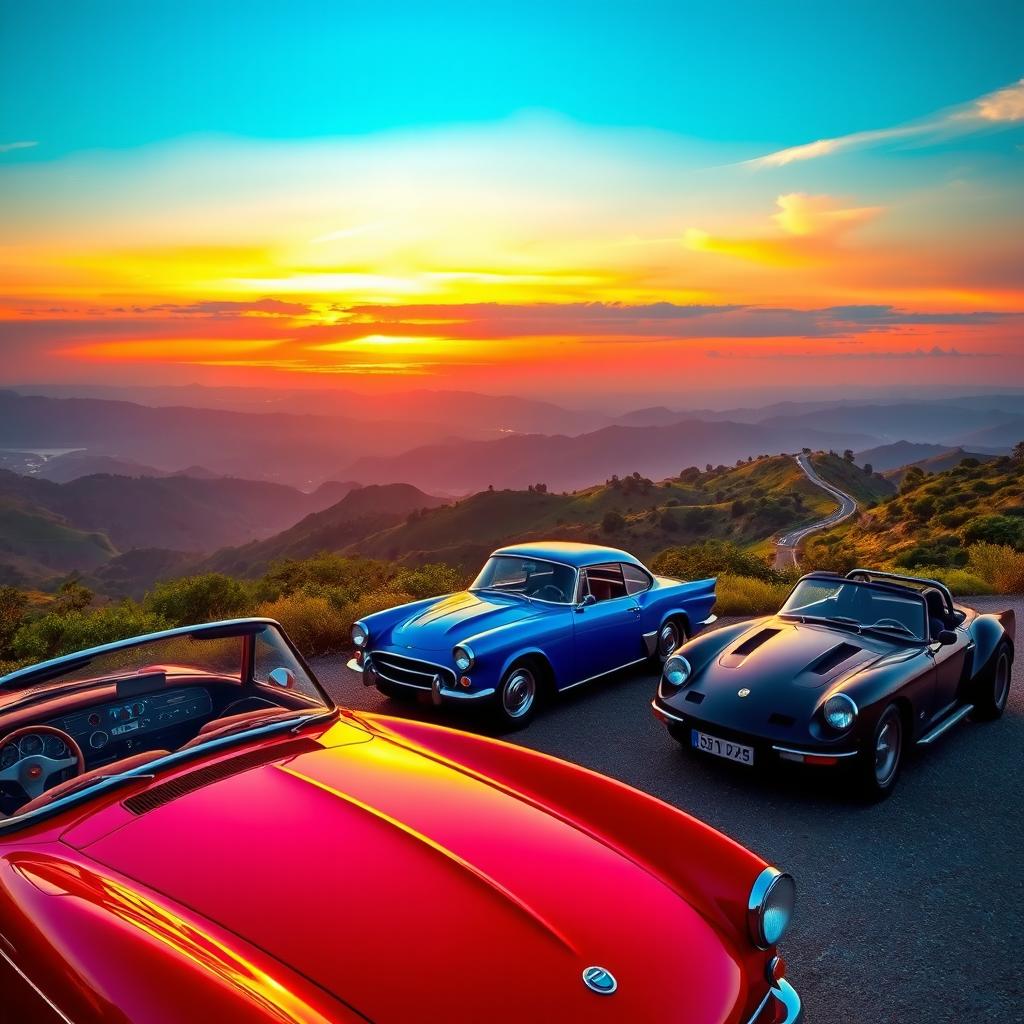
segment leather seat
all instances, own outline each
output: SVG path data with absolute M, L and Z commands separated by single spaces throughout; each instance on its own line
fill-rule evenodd
M 178 749 L 184 750 L 206 742 L 215 737 L 222 732 L 232 731 L 241 725 L 249 723 L 256 724 L 261 718 L 275 717 L 280 715 L 288 710 L 278 706 L 263 708 L 212 720 L 201 726 L 198 735 Z
M 90 770 L 58 784 L 19 808 L 17 814 L 25 814 L 47 805 L 75 790 L 85 786 L 101 777 L 115 775 L 141 766 L 151 761 L 171 754 L 166 750 L 154 750 L 133 755 L 103 766 Z

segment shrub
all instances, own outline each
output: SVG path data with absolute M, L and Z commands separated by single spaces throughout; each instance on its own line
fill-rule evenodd
M 1007 545 L 1017 549 L 1024 549 L 1024 520 L 1015 516 L 990 515 L 977 518 L 967 525 L 963 534 L 965 543 L 970 544 L 981 542 L 998 545 Z
M 249 596 L 243 584 L 232 578 L 219 573 L 210 573 L 158 583 L 146 597 L 144 603 L 146 610 L 155 614 L 175 625 L 185 625 L 228 618 L 242 613 L 249 605 Z
M 255 613 L 279 621 L 304 656 L 313 656 L 337 652 L 346 649 L 350 644 L 351 619 L 338 611 L 325 597 L 296 593 L 259 605 Z
M 759 579 L 727 573 L 719 576 L 716 590 L 717 596 L 715 610 L 718 615 L 732 616 L 753 615 L 766 615 L 777 611 L 789 594 L 791 587 L 790 583 L 772 583 Z
M 28 604 L 27 596 L 23 592 L 12 586 L 1 586 L 0 591 L 0 656 L 5 651 L 14 635 L 23 622 Z
M 757 578 L 767 582 L 779 582 L 783 577 L 768 565 L 763 558 L 743 550 L 731 542 L 716 540 L 711 540 L 695 545 L 668 548 L 651 561 L 651 568 L 656 572 L 685 579 L 705 578 L 723 573 Z
M 468 582 L 461 571 L 451 566 L 441 563 L 433 563 L 414 568 L 400 568 L 392 582 L 394 587 L 416 599 L 431 597 L 453 592 L 462 589 Z
M 10 649 L 16 659 L 39 661 L 103 644 L 168 628 L 172 624 L 162 616 L 131 601 L 125 601 L 120 604 L 107 606 L 88 613 L 79 610 L 63 613 L 51 612 L 21 626 L 12 639 Z
M 614 510 L 610 510 L 604 514 L 602 521 L 602 530 L 607 533 L 616 533 L 621 531 L 625 526 L 625 521 L 621 513 Z
M 968 570 L 987 584 L 989 588 L 998 593 L 1024 593 L 1024 554 L 1009 546 L 986 543 L 979 543 L 971 546 L 968 550 Z

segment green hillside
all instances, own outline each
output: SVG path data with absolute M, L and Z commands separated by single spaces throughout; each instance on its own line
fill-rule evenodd
M 954 570 L 977 564 L 977 554 L 971 555 L 977 545 L 999 545 L 1011 558 L 1014 551 L 1024 552 L 1024 465 L 1007 456 L 984 462 L 969 457 L 954 468 L 930 475 L 915 467 L 906 472 L 898 493 L 853 521 L 809 540 L 803 553 L 806 565 L 843 569 L 857 564 L 890 565 L 898 568 Z
M 472 567 L 498 545 L 540 538 L 612 543 L 646 558 L 669 547 L 719 539 L 745 546 L 764 545 L 777 531 L 819 518 L 835 509 L 835 501 L 808 479 L 789 456 L 767 456 L 736 466 L 685 470 L 677 477 L 655 483 L 636 474 L 572 493 L 554 494 L 539 485 L 528 491 L 506 490 L 480 492 L 454 504 L 414 515 L 399 524 L 347 544 L 346 552 L 413 563 L 440 561 Z M 869 494 L 871 500 L 893 488 L 882 479 L 871 477 L 837 457 L 825 455 L 819 471 L 857 493 Z
M 863 469 L 849 461 L 833 454 L 818 452 L 811 457 L 811 462 L 817 472 L 822 479 L 850 495 L 863 507 L 869 507 L 893 495 L 896 490 L 896 485 L 882 475 L 874 473 L 866 473 Z

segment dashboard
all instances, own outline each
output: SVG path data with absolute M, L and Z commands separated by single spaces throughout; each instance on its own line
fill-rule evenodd
M 203 687 L 188 687 L 95 706 L 45 723 L 69 734 L 78 742 L 87 760 L 105 750 L 109 745 L 184 724 L 193 720 L 207 718 L 212 714 L 213 706 L 210 693 Z M 21 740 L 22 745 L 29 740 L 44 738 L 40 736 L 27 736 Z M 4 756 L 4 751 L 0 750 L 0 761 Z

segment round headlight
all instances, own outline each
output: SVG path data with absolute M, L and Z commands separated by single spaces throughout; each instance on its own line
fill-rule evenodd
M 857 705 L 850 697 L 843 693 L 838 693 L 828 698 L 823 705 L 823 713 L 825 721 L 829 727 L 838 732 L 843 732 L 851 728 L 855 721 L 858 713 Z
M 664 668 L 664 679 L 670 686 L 677 687 L 684 685 L 691 675 L 691 667 L 686 658 L 678 655 L 674 655 L 666 661 Z
M 453 650 L 453 655 L 456 667 L 462 672 L 467 672 L 472 668 L 475 659 L 472 650 L 466 645 L 458 645 Z
M 369 638 L 369 634 L 367 629 L 362 623 L 358 622 L 352 626 L 351 635 L 352 642 L 356 647 L 361 649 L 365 647 Z
M 767 949 L 777 944 L 787 929 L 791 920 L 795 903 L 795 883 L 791 876 L 768 866 L 757 878 L 752 888 L 748 902 L 748 927 L 752 941 L 759 949 Z

